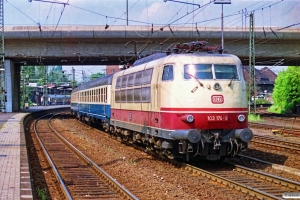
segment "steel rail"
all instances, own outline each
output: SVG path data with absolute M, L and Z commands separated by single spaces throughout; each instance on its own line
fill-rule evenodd
M 274 183 L 280 184 L 283 186 L 288 187 L 292 189 L 300 190 L 300 183 L 295 181 L 280 177 L 270 174 L 256 170 L 252 169 L 242 166 L 234 164 L 233 164 L 236 168 L 236 170 L 245 174 L 252 175 L 250 176 L 258 177 L 264 180 L 267 180 Z M 233 163 L 227 162 L 231 164 Z
M 300 143 L 286 141 L 284 140 L 268 137 L 260 136 L 254 136 L 254 140 L 251 141 L 251 143 L 255 143 L 268 146 L 278 147 L 294 151 L 300 151 L 300 148 L 298 146 L 300 146 Z M 281 142 L 286 144 L 279 144 L 275 142 Z M 263 141 L 263 140 L 267 140 L 268 141 Z M 295 146 L 296 144 L 297 146 Z
M 247 193 L 254 197 L 256 197 L 260 199 L 266 199 L 264 200 L 271 199 L 282 199 L 275 196 L 273 195 L 255 188 L 237 182 L 213 173 L 196 167 L 187 164 L 183 164 L 183 167 L 184 169 L 202 176 L 209 179 L 227 186 L 233 189 L 235 189 L 244 193 Z
M 285 140 L 280 138 L 270 137 L 272 136 L 260 135 L 254 135 L 254 138 L 257 139 L 273 140 L 273 141 L 286 143 L 290 145 L 290 146 L 294 145 L 292 146 L 300 146 L 300 142 L 296 142 L 289 140 Z
M 48 119 L 48 124 L 50 128 L 63 142 L 65 144 L 88 164 L 94 168 L 98 174 L 102 178 L 106 181 L 106 183 L 112 187 L 116 190 L 121 194 L 122 194 L 124 199 L 132 199 L 137 200 L 138 198 L 133 194 L 125 188 L 112 177 L 102 169 L 99 166 L 86 156 L 73 145 L 69 142 L 55 130 L 51 123 L 52 118 L 62 114 L 57 114 Z
M 72 200 L 72 198 L 69 191 L 66 186 L 63 180 L 54 164 L 41 140 L 36 129 L 36 125 L 39 120 L 48 116 L 52 115 L 54 114 L 48 114 L 41 117 L 36 120 L 35 119 L 34 126 L 34 131 L 40 146 L 42 147 L 43 152 L 46 157 L 48 162 L 51 166 L 52 170 L 53 171 L 56 178 L 59 181 L 60 185 L 61 188 L 66 198 Z

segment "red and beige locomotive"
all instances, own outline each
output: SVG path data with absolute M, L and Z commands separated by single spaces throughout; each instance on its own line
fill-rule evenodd
M 182 158 L 187 161 L 200 157 L 212 160 L 217 160 L 235 156 L 239 152 L 248 148 L 248 142 L 254 137 L 252 132 L 248 127 L 247 112 L 246 83 L 244 79 L 242 65 L 238 57 L 228 54 L 193 53 L 156 54 L 139 60 L 131 67 L 104 78 L 83 85 L 75 89 L 72 94 L 72 110 L 81 119 L 101 123 L 110 134 L 120 137 L 123 141 L 143 143 L 148 150 L 153 150 L 171 159 Z M 102 87 L 106 96 L 106 101 L 100 102 Z

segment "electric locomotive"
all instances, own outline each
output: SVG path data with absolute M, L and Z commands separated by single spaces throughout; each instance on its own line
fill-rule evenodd
M 220 54 L 192 53 L 155 54 L 139 60 L 130 68 L 116 73 L 111 76 L 110 92 L 106 92 L 110 97 L 110 110 L 102 120 L 103 127 L 113 135 L 127 142 L 144 144 L 148 150 L 155 151 L 172 159 L 181 158 L 187 161 L 199 157 L 211 160 L 218 160 L 235 156 L 239 152 L 247 149 L 248 143 L 253 138 L 253 133 L 248 127 L 247 117 L 248 113 L 247 109 L 246 86 L 243 74 L 242 65 L 238 57 L 228 54 Z M 88 120 L 97 115 L 92 110 L 81 112 L 79 108 L 78 114 Z M 81 93 L 87 96 L 94 93 Z M 78 101 L 79 107 L 82 102 Z M 88 99 L 91 97 L 83 97 Z

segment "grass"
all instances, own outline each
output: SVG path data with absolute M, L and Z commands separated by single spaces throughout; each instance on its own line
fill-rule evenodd
M 256 122 L 263 121 L 260 117 L 260 115 L 250 114 L 248 116 L 248 121 L 251 122 Z
M 272 106 L 268 108 L 268 112 L 276 113 L 281 114 L 285 114 L 286 112 L 286 111 L 279 107 L 278 106 L 272 105 Z
M 38 197 L 40 197 L 40 199 L 45 200 L 47 199 L 46 188 L 43 189 L 37 188 Z

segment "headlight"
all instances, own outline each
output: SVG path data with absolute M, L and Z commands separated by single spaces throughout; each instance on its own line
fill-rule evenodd
M 242 122 L 246 119 L 245 115 L 241 114 L 238 116 L 238 121 Z
M 194 121 L 194 119 L 193 115 L 184 115 L 180 117 L 180 120 L 185 122 L 189 122 L 190 123 Z
M 186 118 L 189 123 L 190 121 L 190 123 L 194 121 L 194 117 L 192 115 L 188 115 Z

